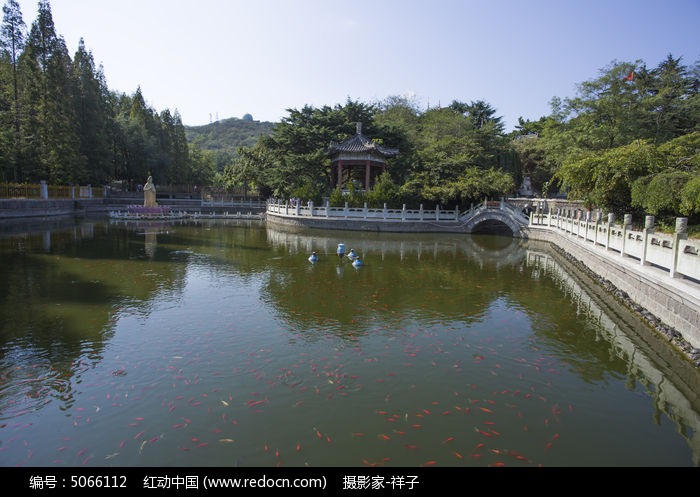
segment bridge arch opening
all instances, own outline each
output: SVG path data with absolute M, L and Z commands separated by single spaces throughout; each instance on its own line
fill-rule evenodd
M 514 237 L 514 233 L 510 226 L 500 220 L 494 219 L 484 219 L 475 224 L 471 230 L 471 234 L 486 234 L 506 236 Z

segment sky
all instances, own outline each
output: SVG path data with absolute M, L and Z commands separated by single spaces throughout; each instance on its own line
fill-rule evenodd
M 185 126 L 197 126 L 250 114 L 257 121 L 278 122 L 289 115 L 289 109 L 343 105 L 349 100 L 372 104 L 394 96 L 408 97 L 422 110 L 454 102 L 487 101 L 510 132 L 521 118 L 534 121 L 550 114 L 552 98 L 575 98 L 579 84 L 598 78 L 611 64 L 642 61 L 651 69 L 671 55 L 687 67 L 700 61 L 700 0 L 337 0 L 49 0 L 57 35 L 62 36 L 73 58 L 81 38 L 104 73 L 109 89 L 131 95 L 140 87 L 147 104 L 157 111 L 178 111 Z M 38 0 L 18 0 L 28 30 L 36 19 Z

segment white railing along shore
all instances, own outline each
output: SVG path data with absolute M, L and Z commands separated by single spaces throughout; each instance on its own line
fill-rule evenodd
M 368 208 L 366 202 L 364 207 L 349 207 L 347 203 L 344 207 L 316 206 L 311 201 L 304 205 L 298 202 L 293 205 L 288 201 L 278 200 L 270 200 L 267 204 L 267 212 L 280 215 L 294 217 L 312 217 L 342 220 L 346 219 L 353 220 L 359 220 L 368 219 L 378 221 L 411 222 L 418 221 L 458 221 L 460 217 L 460 209 L 450 210 L 441 210 L 438 205 L 434 210 L 425 210 L 422 206 L 418 209 L 406 209 L 405 205 L 400 209 L 388 209 L 385 204 L 383 208 Z
M 632 258 L 641 265 L 651 265 L 667 271 L 670 277 L 681 278 L 685 277 L 700 282 L 700 240 L 687 238 L 687 218 L 677 218 L 674 234 L 656 233 L 654 229 L 655 220 L 653 216 L 646 216 L 643 230 L 634 230 L 632 226 L 632 215 L 625 215 L 623 224 L 616 224 L 614 215 L 610 213 L 605 221 L 600 213 L 589 213 L 583 218 L 573 212 L 547 212 L 537 211 L 530 214 L 530 226 L 548 228 L 569 236 L 573 241 L 598 247 L 617 256 Z
M 264 201 L 248 199 L 249 200 L 234 200 L 221 197 L 222 198 L 211 198 L 207 200 L 202 199 L 201 204 L 202 207 L 238 207 L 261 208 L 265 208 L 266 202 Z

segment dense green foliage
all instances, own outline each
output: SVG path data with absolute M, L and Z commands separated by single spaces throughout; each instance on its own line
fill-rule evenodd
M 465 104 L 456 101 L 449 107 L 421 112 L 408 100 L 392 96 L 383 102 L 371 104 L 348 100 L 345 104 L 318 108 L 306 106 L 300 110 L 290 110 L 288 116 L 275 126 L 271 134 L 261 137 L 253 147 L 239 147 L 237 159 L 226 169 L 224 176 L 229 185 L 249 182 L 245 187 L 269 193 L 278 197 L 294 197 L 321 202 L 327 197 L 332 204 L 367 205 L 398 207 L 404 204 L 415 207 L 424 202 L 448 207 L 479 202 L 485 197 L 495 197 L 512 193 L 515 188 L 514 174 L 503 167 L 503 157 L 509 156 L 509 140 L 503 133 L 501 118 L 492 116 L 495 111 L 485 102 Z M 354 191 L 352 185 L 343 185 L 350 189 L 345 196 L 329 189 L 332 183 L 331 158 L 328 152 L 331 142 L 340 142 L 354 136 L 358 122 L 363 124 L 363 134 L 380 144 L 399 149 L 399 156 L 389 159 L 387 175 L 381 177 L 373 191 L 365 192 Z
M 538 139 L 524 148 L 536 159 L 533 168 L 551 175 L 551 182 L 565 188 L 570 196 L 584 201 L 592 207 L 598 207 L 620 214 L 627 212 L 646 213 L 662 217 L 687 216 L 698 222 L 700 199 L 695 188 L 684 186 L 695 184 L 700 172 L 700 71 L 697 63 L 692 67 L 683 66 L 680 60 L 669 55 L 658 67 L 649 70 L 641 60 L 634 63 L 612 63 L 599 78 L 580 84 L 577 98 L 553 102 L 554 114 L 536 123 L 524 123 L 523 128 L 538 133 Z
M 663 222 L 675 216 L 689 216 L 691 224 L 700 222 L 700 65 L 687 65 L 670 55 L 657 66 L 649 69 L 643 61 L 613 62 L 595 78 L 580 84 L 575 98 L 552 98 L 550 114 L 534 121 L 520 119 L 515 131 L 507 134 L 494 108 L 487 101 L 453 102 L 447 107 L 423 109 L 410 99 L 393 95 L 372 104 L 348 99 L 343 105 L 290 109 L 280 123 L 259 123 L 250 115 L 197 127 L 185 127 L 178 112 L 157 112 L 148 105 L 139 88 L 131 96 L 110 91 L 82 40 L 72 59 L 62 38 L 56 34 L 48 0 L 40 0 L 37 18 L 28 31 L 16 0 L 6 0 L 0 35 L 0 181 L 105 184 L 118 179 L 139 183 L 151 173 L 160 184 L 196 184 L 286 198 L 295 197 L 319 203 L 328 198 L 333 205 L 411 206 L 440 204 L 443 208 L 465 207 L 485 199 L 515 194 L 524 177 L 529 177 L 535 190 L 544 197 L 565 193 L 571 198 L 617 214 L 654 214 Z M 371 192 L 334 190 L 329 145 L 354 136 L 357 122 L 362 123 L 364 136 L 398 151 Z
M 62 37 L 56 33 L 48 0 L 39 1 L 37 18 L 27 32 L 18 3 L 14 0 L 7 0 L 3 9 L 4 16 L 0 36 L 0 181 L 21 182 L 36 182 L 43 180 L 56 184 L 85 184 L 104 185 L 116 179 L 139 185 L 151 174 L 162 184 L 201 184 L 210 182 L 215 174 L 213 155 L 193 149 L 188 143 L 179 113 L 166 110 L 160 113 L 149 107 L 139 89 L 131 96 L 109 91 L 101 68 L 95 67 L 94 59 L 81 40 L 77 51 L 71 59 Z

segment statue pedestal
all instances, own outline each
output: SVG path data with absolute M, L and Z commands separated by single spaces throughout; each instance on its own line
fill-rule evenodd
M 151 207 L 135 205 L 130 205 L 127 210 L 128 215 L 149 218 L 147 217 L 157 218 L 168 217 L 170 214 L 170 207 L 166 206 L 153 206 Z

